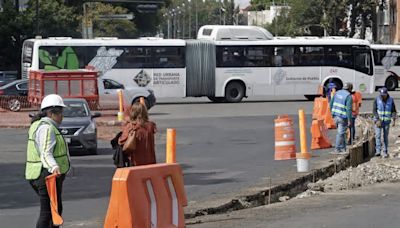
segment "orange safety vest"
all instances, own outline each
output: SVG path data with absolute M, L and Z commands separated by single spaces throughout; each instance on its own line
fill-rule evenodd
M 352 93 L 352 98 L 353 102 L 352 107 L 352 113 L 353 117 L 355 117 L 359 114 L 359 110 L 361 106 L 362 100 L 362 96 L 360 92 L 356 91 L 357 92 Z

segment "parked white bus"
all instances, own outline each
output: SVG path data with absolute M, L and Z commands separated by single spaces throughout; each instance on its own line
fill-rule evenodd
M 216 47 L 216 82 L 215 101 L 221 101 L 225 99 L 230 102 L 238 102 L 244 97 L 258 95 L 304 95 L 309 99 L 313 99 L 317 93 L 319 85 L 327 86 L 329 81 L 335 82 L 340 89 L 346 81 L 354 84 L 354 88 L 364 93 L 372 93 L 374 89 L 374 65 L 371 50 L 367 41 L 355 39 L 337 38 L 303 38 L 289 38 L 260 41 L 215 41 Z
M 339 88 L 346 82 L 352 82 L 358 91 L 372 93 L 374 89 L 373 64 L 372 54 L 367 41 L 351 39 L 323 38 L 306 38 L 248 41 L 176 40 L 152 39 L 139 39 L 135 40 L 121 39 L 95 39 L 89 40 L 65 38 L 54 38 L 52 39 L 31 39 L 24 42 L 22 57 L 22 73 L 24 78 L 28 77 L 28 70 L 83 69 L 87 66 L 91 66 L 101 73 L 101 78 L 110 79 L 129 87 L 134 86 L 152 89 L 157 98 L 174 97 L 191 97 L 206 96 L 211 100 L 217 102 L 239 102 L 245 97 L 261 95 L 304 95 L 310 99 L 316 96 L 320 85 L 326 86 L 329 80 L 337 84 Z
M 395 90 L 399 85 L 398 80 L 400 80 L 400 58 L 398 58 L 400 55 L 400 45 L 388 45 L 376 44 L 371 46 L 372 50 L 373 48 L 375 67 L 375 84 L 376 88 L 383 87 L 383 86 L 387 87 L 391 91 Z

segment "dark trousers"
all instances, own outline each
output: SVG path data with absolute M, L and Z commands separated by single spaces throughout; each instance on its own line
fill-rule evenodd
M 39 197 L 40 201 L 40 212 L 38 220 L 35 228 L 50 228 L 55 227 L 52 222 L 51 211 L 50 200 L 47 189 L 46 184 L 45 177 L 51 174 L 45 169 L 42 169 L 41 173 L 38 179 L 29 181 L 31 185 Z M 57 195 L 58 207 L 58 211 L 61 216 L 62 213 L 62 185 L 66 175 L 60 175 L 56 180 Z

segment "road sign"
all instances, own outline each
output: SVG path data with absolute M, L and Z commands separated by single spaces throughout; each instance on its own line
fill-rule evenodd
M 114 14 L 112 15 L 101 15 L 100 14 L 99 19 L 104 20 L 123 19 L 127 20 L 131 20 L 135 17 L 134 16 L 133 14 Z

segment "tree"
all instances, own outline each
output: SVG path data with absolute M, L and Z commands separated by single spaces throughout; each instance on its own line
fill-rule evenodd
M 134 22 L 129 20 L 123 19 L 108 19 L 104 20 L 99 17 L 103 16 L 119 14 L 129 14 L 128 9 L 118 6 L 114 6 L 110 4 L 96 3 L 92 3 L 88 10 L 87 16 L 92 19 L 93 23 L 93 32 L 95 37 L 109 37 L 130 38 L 134 38 L 138 36 L 137 31 Z M 81 16 L 79 18 L 81 22 L 84 17 Z
M 372 33 L 376 34 L 375 26 L 376 24 L 376 8 L 379 2 L 378 0 L 348 0 L 346 4 L 350 5 L 351 10 L 350 23 L 350 31 L 349 36 L 353 38 L 356 33 L 357 27 L 361 30 L 359 35 L 361 39 L 365 39 L 366 28 L 371 27 L 374 32 Z
M 24 38 L 22 29 L 20 25 L 22 24 L 22 18 L 20 17 L 18 12 L 15 8 L 12 0 L 5 0 L 3 6 L 3 10 L 0 14 L 0 70 L 19 70 L 21 53 L 22 39 Z
M 39 1 L 39 33 L 36 35 L 40 35 L 44 37 L 55 36 L 81 37 L 79 27 L 80 22 L 75 12 L 76 9 L 65 5 L 62 0 L 49 0 L 43 1 Z M 27 34 L 30 38 L 33 36 L 36 23 L 36 0 L 30 0 L 28 3 L 28 8 L 21 15 L 27 25 L 23 26 L 27 29 Z

